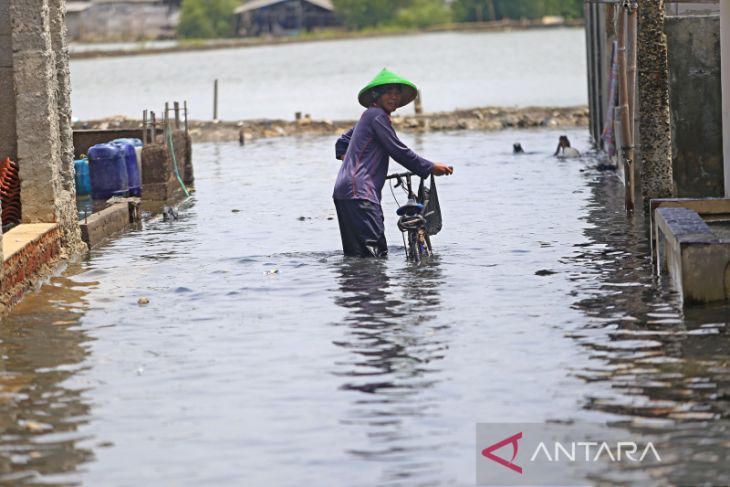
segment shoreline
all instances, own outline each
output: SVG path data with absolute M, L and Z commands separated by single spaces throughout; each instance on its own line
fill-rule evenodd
M 393 126 L 400 131 L 422 133 L 444 131 L 472 130 L 493 131 L 508 129 L 559 128 L 588 127 L 589 121 L 589 111 L 587 106 L 575 106 L 573 107 L 485 107 L 417 115 L 396 115 L 392 117 Z M 194 143 L 209 142 L 228 142 L 239 141 L 242 136 L 245 143 L 258 139 L 302 135 L 339 135 L 353 126 L 357 120 L 316 120 L 305 117 L 298 120 L 283 120 L 267 119 L 232 121 L 208 121 L 192 120 L 188 121 L 188 129 Z M 123 117 L 110 117 L 99 120 L 79 121 L 72 124 L 75 130 L 141 129 L 142 120 Z
M 582 18 L 553 23 L 544 23 L 540 20 L 506 20 L 487 22 L 477 22 L 441 25 L 423 29 L 406 29 L 358 32 L 340 31 L 327 31 L 317 32 L 300 36 L 286 37 L 267 37 L 216 39 L 204 41 L 200 40 L 180 40 L 181 44 L 173 46 L 143 48 L 144 42 L 140 41 L 141 47 L 129 49 L 102 49 L 83 51 L 71 51 L 69 55 L 71 60 L 79 60 L 112 57 L 165 54 L 169 53 L 186 52 L 295 44 L 328 41 L 404 36 L 442 32 L 501 32 L 515 30 L 572 28 L 581 28 L 585 26 Z M 79 43 L 80 45 L 89 46 L 95 43 Z

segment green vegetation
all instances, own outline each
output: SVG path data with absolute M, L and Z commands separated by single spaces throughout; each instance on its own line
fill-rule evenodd
M 508 19 L 538 19 L 548 15 L 558 15 L 569 19 L 583 17 L 583 0 L 454 0 L 450 2 L 443 0 L 333 0 L 335 8 L 343 17 L 348 29 L 363 32 L 385 32 L 425 28 L 438 25 L 448 25 L 454 22 L 473 22 Z M 205 39 L 229 37 L 233 35 L 235 18 L 233 12 L 245 0 L 183 0 L 178 33 L 181 38 L 192 39 Z
M 227 37 L 231 37 L 234 29 L 234 9 L 241 4 L 241 0 L 183 0 L 180 15 L 180 21 L 177 29 L 179 37 L 188 38 L 203 39 Z
M 401 27 L 408 28 L 422 28 L 442 24 L 450 23 L 452 20 L 451 10 L 446 6 L 442 0 L 411 0 L 410 5 L 399 10 L 395 19 L 395 24 Z
M 454 0 L 452 8 L 455 20 L 464 22 L 473 21 L 483 21 L 509 19 L 538 19 L 544 16 L 555 15 L 562 16 L 566 18 L 581 18 L 583 14 L 583 0 Z
M 418 28 L 451 22 L 451 14 L 450 10 L 443 0 L 333 0 L 335 8 L 344 18 L 348 28 L 355 30 L 371 28 Z

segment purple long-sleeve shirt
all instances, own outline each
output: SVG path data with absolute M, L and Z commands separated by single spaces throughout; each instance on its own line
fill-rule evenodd
M 432 171 L 434 164 L 418 155 L 399 140 L 392 126 L 389 115 L 381 108 L 371 106 L 363 114 L 356 126 L 341 136 L 336 143 L 336 153 L 338 157 L 344 155 L 343 160 L 334 189 L 333 198 L 339 200 L 362 199 L 379 204 L 388 170 L 389 156 L 418 176 L 427 177 Z

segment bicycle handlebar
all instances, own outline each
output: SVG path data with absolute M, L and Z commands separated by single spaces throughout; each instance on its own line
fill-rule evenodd
M 386 180 L 391 179 L 396 179 L 401 177 L 414 176 L 415 174 L 411 172 L 405 172 L 403 173 L 397 173 L 391 174 L 386 177 Z

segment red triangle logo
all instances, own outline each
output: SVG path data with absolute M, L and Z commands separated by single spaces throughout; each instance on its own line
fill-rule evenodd
M 520 432 L 512 436 L 504 439 L 482 450 L 481 454 L 485 457 L 520 474 L 523 474 L 523 469 L 519 466 L 513 463 L 513 462 L 517 455 L 518 451 L 518 440 L 522 438 L 523 434 L 524 433 Z M 509 444 L 511 444 L 513 448 L 513 454 L 511 460 L 508 461 L 501 457 L 495 455 L 493 452 Z

